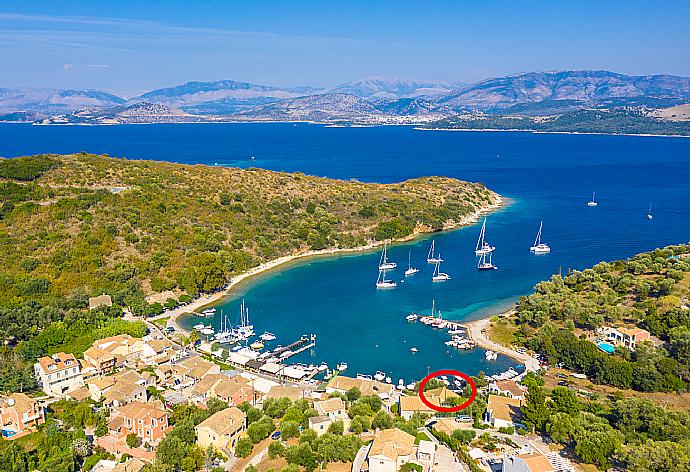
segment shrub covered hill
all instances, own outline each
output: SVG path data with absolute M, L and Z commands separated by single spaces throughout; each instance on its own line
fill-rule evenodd
M 42 155 L 0 160 L 0 324 L 0 338 L 26 339 L 28 334 L 59 318 L 67 307 L 83 307 L 87 297 L 102 293 L 110 294 L 116 304 L 148 315 L 153 307 L 143 301 L 146 295 L 171 290 L 187 298 L 222 288 L 232 275 L 277 257 L 315 249 L 355 247 L 390 238 L 401 238 L 458 224 L 464 217 L 496 201 L 498 196 L 482 185 L 441 177 L 425 177 L 394 184 L 370 184 L 353 181 L 343 181 L 256 169 L 240 169 L 121 159 L 83 153 L 70 155 Z

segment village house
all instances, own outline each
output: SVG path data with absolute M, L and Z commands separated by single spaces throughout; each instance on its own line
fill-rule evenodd
M 538 452 L 530 452 L 528 453 L 520 454 L 509 456 L 504 454 L 501 472 L 555 472 L 556 470 L 546 456 Z
M 345 405 L 342 399 L 337 397 L 336 397 L 321 401 L 314 402 L 314 409 L 321 415 L 327 416 L 333 420 L 344 420 L 346 416 L 346 412 Z
M 276 385 L 271 387 L 266 396 L 266 398 L 272 398 L 276 399 L 283 398 L 287 398 L 294 402 L 295 401 L 304 398 L 305 394 L 304 389 L 296 387 Z
M 504 427 L 514 427 L 519 424 L 521 400 L 513 398 L 490 394 L 488 398 L 486 410 L 484 414 L 483 420 L 488 423 L 497 428 Z
M 326 393 L 338 392 L 345 393 L 352 388 L 355 387 L 365 396 L 378 395 L 390 396 L 394 389 L 393 385 L 380 382 L 373 380 L 347 377 L 342 375 L 338 375 L 330 381 L 326 387 Z
M 627 347 L 634 351 L 637 345 L 637 344 L 643 341 L 652 341 L 650 333 L 643 329 L 637 327 L 633 328 L 619 327 L 621 328 L 606 327 L 603 331 L 608 341 L 616 345 Z
M 324 415 L 319 415 L 308 418 L 308 428 L 316 432 L 317 436 L 321 436 L 327 432 L 329 427 L 334 421 L 331 417 Z
M 415 437 L 397 428 L 392 429 L 382 430 L 377 431 L 369 449 L 368 456 L 369 472 L 397 472 L 403 464 L 414 461 L 414 447 Z
M 516 399 L 521 400 L 523 399 L 525 389 L 514 381 L 512 380 L 500 380 L 489 383 L 489 391 L 494 394 Z
M 416 456 L 417 458 L 416 462 L 424 468 L 424 471 L 432 471 L 435 462 L 436 452 L 436 445 L 431 441 L 424 440 L 420 440 L 417 448 L 417 452 Z
M 89 310 L 90 310 L 104 306 L 112 306 L 112 300 L 111 295 L 103 294 L 98 296 L 89 298 L 88 301 Z
M 204 449 L 211 445 L 218 449 L 227 453 L 235 447 L 237 441 L 246 427 L 246 414 L 235 407 L 229 407 L 214 414 L 195 427 L 197 438 L 197 444 Z
M 0 426 L 3 438 L 11 438 L 26 432 L 35 430 L 35 427 L 45 422 L 45 412 L 43 407 L 35 400 L 22 393 L 13 393 L 8 397 L 0 398 Z
M 136 401 L 141 402 L 146 402 L 148 396 L 147 391 L 145 386 L 125 381 L 119 381 L 105 392 L 103 399 L 103 406 L 110 409 L 119 407 L 128 403 Z
M 198 405 L 205 405 L 208 399 L 212 398 L 216 398 L 227 403 L 231 406 L 240 404 L 244 402 L 254 403 L 257 399 L 256 393 L 246 379 L 239 377 L 230 378 L 222 374 L 207 374 L 196 383 L 192 389 L 192 401 Z
M 99 460 L 89 472 L 140 472 L 146 467 L 146 463 L 139 459 L 135 458 L 130 458 L 121 463 L 117 461 L 104 459 Z
M 110 435 L 123 442 L 127 435 L 134 434 L 143 441 L 152 445 L 157 444 L 166 434 L 168 427 L 168 415 L 159 401 L 153 402 L 142 402 L 136 401 L 118 408 L 112 412 L 108 427 Z
M 78 389 L 84 385 L 84 381 L 81 372 L 80 366 L 73 354 L 61 353 L 55 353 L 52 357 L 41 357 L 34 366 L 35 375 L 44 392 L 50 395 L 62 395 L 68 392 Z
M 399 412 L 400 416 L 407 420 L 411 419 L 415 413 L 434 415 L 437 411 L 425 404 L 417 394 L 413 396 L 400 396 L 398 400 Z M 440 387 L 435 389 L 431 389 L 424 392 L 424 395 L 427 400 L 436 405 L 442 406 L 448 399 L 459 398 L 459 395 L 450 390 L 445 387 Z
M 115 367 L 116 359 L 114 355 L 105 350 L 95 346 L 92 346 L 84 351 L 84 360 L 94 367 L 97 373 L 101 375 L 112 372 Z
M 220 366 L 214 363 L 205 360 L 199 356 L 194 357 L 190 357 L 172 365 L 173 374 L 179 383 L 192 385 L 198 382 L 205 376 L 211 374 L 220 374 Z

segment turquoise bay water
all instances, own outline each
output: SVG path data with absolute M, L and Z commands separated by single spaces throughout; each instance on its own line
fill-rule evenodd
M 487 363 L 481 350 L 458 352 L 442 344 L 449 336 L 422 325 L 405 323 L 404 316 L 412 311 L 429 312 L 433 298 L 446 319 L 469 320 L 498 312 L 511 305 L 537 282 L 569 268 L 582 269 L 601 261 L 628 257 L 638 252 L 690 240 L 690 140 L 679 138 L 474 132 L 419 132 L 409 127 L 333 128 L 303 124 L 216 124 L 91 127 L 39 127 L 23 125 L 0 125 L 0 155 L 12 156 L 42 152 L 86 151 L 128 157 L 247 167 L 252 166 L 363 181 L 392 182 L 422 175 L 444 175 L 483 183 L 513 201 L 509 206 L 488 216 L 487 238 L 496 248 L 494 261 L 500 270 L 478 273 L 473 252 L 479 225 L 433 236 L 445 260 L 443 268 L 453 280 L 432 284 L 431 267 L 425 263 L 430 237 L 390 248 L 389 255 L 401 267 L 390 276 L 401 281 L 410 248 L 414 263 L 422 271 L 390 291 L 375 290 L 379 252 L 307 259 L 266 273 L 236 288 L 231 298 L 217 306 L 232 320 L 236 320 L 240 299 L 244 297 L 257 332 L 271 331 L 279 337 L 274 343 L 285 344 L 308 332 L 317 334 L 317 349 L 292 359 L 304 362 L 348 362 L 351 373 L 385 371 L 395 378 L 421 378 L 430 369 L 453 368 L 472 374 L 503 370 L 516 362 L 504 357 Z M 536 256 L 529 252 L 541 219 L 544 223 L 543 240 L 553 248 L 551 254 Z M 595 189 L 599 206 L 593 209 L 585 205 Z M 654 220 L 645 218 L 652 201 Z M 197 318 L 183 321 L 190 326 L 198 322 Z M 420 350 L 414 355 L 408 350 L 413 346 Z

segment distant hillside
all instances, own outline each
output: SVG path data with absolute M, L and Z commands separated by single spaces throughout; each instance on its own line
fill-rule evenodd
M 237 116 L 247 119 L 307 121 L 360 120 L 368 120 L 385 115 L 371 103 L 359 97 L 349 94 L 330 93 L 319 95 L 314 95 L 281 101 L 254 109 Z
M 606 99 L 627 99 L 641 97 L 664 99 L 690 100 L 690 78 L 665 75 L 645 76 L 630 76 L 604 71 L 564 71 L 560 72 L 528 73 L 485 80 L 438 98 L 439 103 L 458 109 L 473 110 L 486 110 L 494 108 L 505 108 L 524 103 L 537 103 L 545 101 L 574 100 L 587 104 Z
M 69 90 L 47 89 L 20 89 L 0 88 L 0 113 L 27 112 L 48 115 L 67 113 L 80 109 L 88 107 L 100 108 L 109 107 L 126 103 L 123 98 L 107 92 L 96 90 Z
M 141 102 L 130 105 L 125 105 L 102 110 L 84 109 L 65 115 L 54 116 L 37 122 L 37 124 L 48 125 L 74 124 L 85 125 L 139 124 L 162 123 L 181 123 L 214 121 L 212 118 L 190 114 L 179 109 L 159 104 Z
M 690 121 L 674 121 L 659 119 L 647 110 L 639 109 L 615 108 L 611 109 L 585 109 L 572 111 L 550 116 L 535 116 L 497 115 L 478 113 L 458 115 L 425 125 L 429 128 L 479 130 L 519 130 L 545 132 L 567 132 L 617 134 L 645 134 L 690 136 Z
M 355 95 L 368 100 L 393 99 L 404 98 L 414 98 L 419 97 L 428 98 L 435 97 L 447 94 L 460 86 L 460 84 L 453 84 L 445 82 L 435 81 L 423 81 L 381 77 L 368 77 L 359 80 L 342 84 L 335 87 L 328 92 L 331 93 L 341 93 Z
M 409 116 L 435 115 L 441 117 L 447 116 L 453 112 L 447 107 L 430 100 L 419 98 L 402 98 L 398 99 L 387 99 L 376 101 L 374 104 L 377 110 L 390 115 Z
M 181 108 L 186 111 L 198 113 L 229 114 L 284 99 L 297 97 L 314 93 L 320 90 L 309 86 L 291 87 L 284 88 L 229 80 L 211 82 L 190 82 L 177 86 L 153 90 L 131 100 L 132 102 L 141 101 L 164 104 Z

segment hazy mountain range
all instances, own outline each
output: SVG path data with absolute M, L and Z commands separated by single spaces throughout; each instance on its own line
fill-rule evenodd
M 127 99 L 104 91 L 0 89 L 0 120 L 22 121 L 49 118 L 46 123 L 82 122 L 90 120 L 98 122 L 140 122 L 125 113 L 130 106 L 143 103 L 162 105 L 158 108 L 143 107 L 146 111 L 143 116 L 151 116 L 155 109 L 172 122 L 184 120 L 199 121 L 216 121 L 220 118 L 238 120 L 282 120 L 384 122 L 427 122 L 467 113 L 532 116 L 561 114 L 591 108 L 604 109 L 627 107 L 662 109 L 690 102 L 690 78 L 665 75 L 631 76 L 605 71 L 562 71 L 558 72 L 534 72 L 489 79 L 468 85 L 445 82 L 372 77 L 342 84 L 330 89 L 320 89 L 308 86 L 280 87 L 228 80 L 211 82 L 190 82 L 172 87 L 158 89 Z

